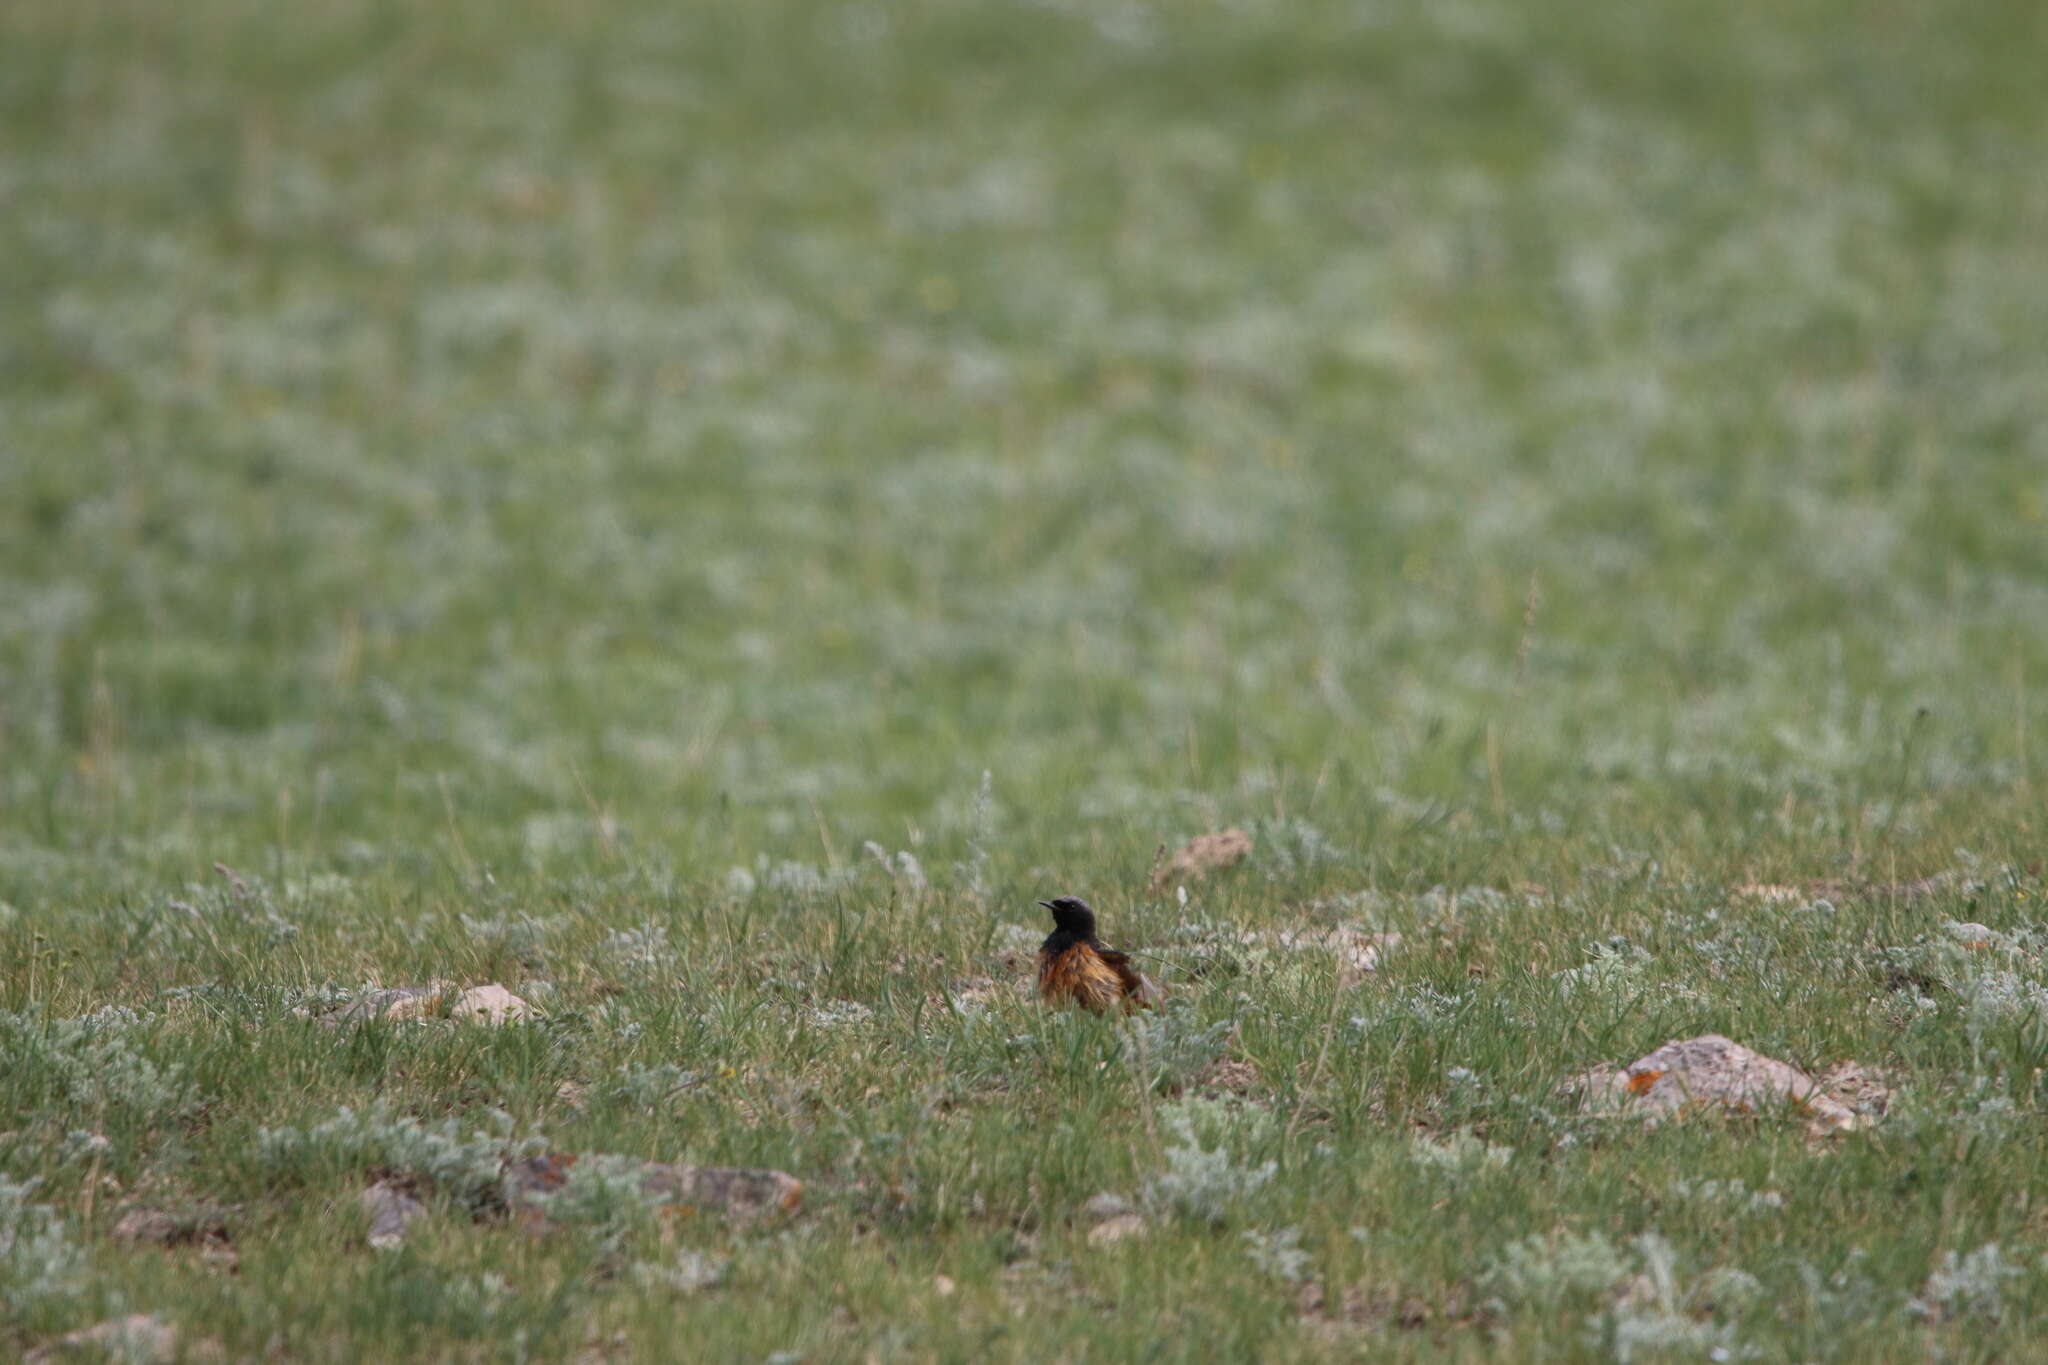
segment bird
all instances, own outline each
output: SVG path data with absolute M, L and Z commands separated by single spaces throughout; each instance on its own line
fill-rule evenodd
M 1088 903 L 1078 897 L 1065 896 L 1037 903 L 1050 911 L 1056 928 L 1042 943 L 1038 957 L 1038 992 L 1047 1005 L 1075 1004 L 1094 1012 L 1154 1007 L 1158 989 L 1133 966 L 1127 954 L 1106 947 L 1097 939 L 1095 913 Z

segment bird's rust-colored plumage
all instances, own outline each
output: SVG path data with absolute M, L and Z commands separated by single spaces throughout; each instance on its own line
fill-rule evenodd
M 1133 966 L 1127 954 L 1105 947 L 1096 939 L 1093 910 L 1079 898 L 1065 897 L 1040 904 L 1052 911 L 1056 927 L 1039 951 L 1038 987 L 1041 998 L 1049 1005 L 1075 1004 L 1095 1012 L 1153 1007 L 1157 988 Z

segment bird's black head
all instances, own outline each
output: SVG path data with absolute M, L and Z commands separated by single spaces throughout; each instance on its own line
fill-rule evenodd
M 1095 917 L 1092 909 L 1087 902 L 1076 897 L 1061 897 L 1038 903 L 1051 911 L 1057 930 L 1084 939 L 1093 939 L 1095 932 Z

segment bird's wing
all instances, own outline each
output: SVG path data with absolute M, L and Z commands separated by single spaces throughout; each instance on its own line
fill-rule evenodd
M 1120 982 L 1123 995 L 1138 1004 L 1149 1005 L 1157 1003 L 1158 987 L 1132 965 L 1129 955 L 1123 952 L 1106 948 L 1098 951 L 1102 961 L 1114 971 Z

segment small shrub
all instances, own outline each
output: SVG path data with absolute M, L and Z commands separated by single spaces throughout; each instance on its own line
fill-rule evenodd
M 315 1165 L 346 1169 L 383 1169 L 418 1179 L 467 1207 L 480 1211 L 498 1200 L 503 1164 L 545 1150 L 547 1141 L 537 1134 L 523 1139 L 511 1137 L 512 1119 L 500 1111 L 492 1111 L 493 1131 L 479 1129 L 465 1135 L 457 1119 L 431 1125 L 413 1117 L 394 1114 L 381 1100 L 361 1112 L 344 1106 L 334 1117 L 309 1128 L 264 1128 L 258 1133 L 258 1162 L 275 1173 Z
M 1241 1127 L 1241 1120 L 1229 1106 L 1191 1097 L 1161 1110 L 1160 1120 L 1179 1140 L 1165 1149 L 1166 1168 L 1146 1183 L 1146 1201 L 1156 1210 L 1214 1224 L 1225 1222 L 1271 1182 L 1278 1167 L 1272 1160 L 1254 1167 L 1233 1156 L 1221 1138 L 1211 1147 L 1206 1140 L 1219 1127 Z
M 41 1306 L 69 1299 L 81 1289 L 86 1262 L 83 1252 L 70 1239 L 68 1226 L 51 1205 L 29 1202 L 35 1181 L 15 1183 L 0 1175 L 0 1298 L 15 1316 L 24 1315 Z

